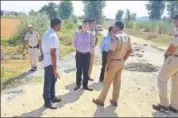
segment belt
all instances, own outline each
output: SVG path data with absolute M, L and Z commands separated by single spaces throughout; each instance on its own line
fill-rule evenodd
M 29 48 L 38 48 L 39 46 L 39 44 L 33 47 L 29 45 L 28 44 Z
M 90 54 L 90 52 L 82 52 L 76 51 L 77 53 L 84 54 Z
M 124 59 L 122 59 L 111 59 L 111 61 L 120 61 Z
M 178 55 L 173 55 L 173 58 L 174 57 L 178 57 Z M 172 56 L 172 55 L 168 55 L 171 56 Z

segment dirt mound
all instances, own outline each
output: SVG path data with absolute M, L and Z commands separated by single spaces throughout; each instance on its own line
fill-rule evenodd
M 19 24 L 20 24 L 20 19 L 6 18 L 1 18 L 1 37 L 4 38 L 8 38 L 12 36 L 17 32 Z

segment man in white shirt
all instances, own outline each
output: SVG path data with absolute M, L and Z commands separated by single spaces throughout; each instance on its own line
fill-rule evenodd
M 33 27 L 32 25 L 28 25 L 28 31 L 25 36 L 25 37 L 24 41 L 25 39 L 24 48 L 26 44 L 28 45 L 28 49 L 29 55 L 31 66 L 31 71 L 36 71 L 37 67 L 38 57 L 38 52 L 40 37 L 38 33 L 39 32 L 34 31 Z
M 44 76 L 45 80 L 44 82 L 43 97 L 45 102 L 44 106 L 48 108 L 55 109 L 57 108 L 53 103 L 62 101 L 61 100 L 61 99 L 56 97 L 55 94 L 55 83 L 58 77 L 59 78 L 60 78 L 59 73 L 57 67 L 59 60 L 59 39 L 57 33 L 58 30 L 59 32 L 61 25 L 61 20 L 57 18 L 53 18 L 50 24 L 51 28 L 48 29 L 44 34 L 42 38 L 40 48 L 42 55 L 42 65 L 44 66 L 45 72 Z

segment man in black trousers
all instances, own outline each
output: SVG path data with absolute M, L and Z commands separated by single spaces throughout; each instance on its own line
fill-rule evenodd
M 74 91 L 76 91 L 81 88 L 82 73 L 83 75 L 83 89 L 87 90 L 92 91 L 92 89 L 88 87 L 88 85 L 89 75 L 88 75 L 90 63 L 91 51 L 91 49 L 95 46 L 94 41 L 94 37 L 93 33 L 88 30 L 89 28 L 88 20 L 84 20 L 82 24 L 82 29 L 77 31 L 74 36 L 73 40 L 73 44 L 76 50 L 76 66 L 77 70 L 76 75 L 76 88 L 75 86 Z

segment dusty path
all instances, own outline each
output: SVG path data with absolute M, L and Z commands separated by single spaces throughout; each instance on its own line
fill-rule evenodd
M 110 117 L 130 117 L 128 116 L 142 117 L 146 116 L 151 117 L 178 117 L 178 115 L 171 112 L 167 114 L 159 112 L 154 111 L 151 104 L 158 103 L 157 86 L 157 76 L 159 72 L 161 66 L 163 62 L 163 55 L 164 49 L 160 49 L 152 45 L 151 43 L 135 37 L 132 38 L 133 47 L 134 51 L 131 58 L 127 61 L 125 70 L 123 71 L 122 78 L 122 85 L 120 98 L 119 102 L 119 106 L 116 108 L 110 106 L 109 100 L 111 97 L 112 89 L 111 87 L 110 92 L 107 98 L 105 107 L 99 107 L 92 103 L 92 98 L 97 97 L 103 85 L 97 81 L 100 73 L 101 64 L 100 55 L 100 51 L 97 46 L 96 51 L 95 66 L 93 71 L 92 76 L 95 80 L 94 82 L 89 82 L 89 84 L 95 91 L 91 92 L 81 90 L 77 92 L 74 92 L 73 89 L 75 86 L 75 59 L 74 57 L 75 53 L 72 53 L 62 59 L 60 64 L 62 76 L 62 79 L 57 81 L 56 90 L 56 94 L 62 97 L 62 102 L 58 104 L 59 109 L 55 110 L 45 109 L 43 106 L 42 92 L 43 84 L 42 82 L 36 83 L 32 83 L 26 84 L 17 88 L 10 89 L 2 91 L 1 102 L 1 116 L 23 116 L 30 117 L 34 116 L 39 117 L 47 116 L 70 117 Z M 27 78 L 34 78 L 35 76 L 39 76 L 43 77 L 43 71 L 41 68 L 39 71 L 28 76 Z

